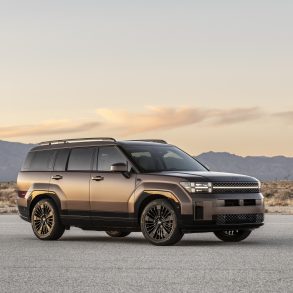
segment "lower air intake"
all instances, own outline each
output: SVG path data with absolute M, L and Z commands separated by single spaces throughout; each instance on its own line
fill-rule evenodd
M 217 215 L 213 216 L 213 220 L 215 220 L 217 225 L 234 224 L 259 224 L 263 222 L 264 220 L 264 215 L 262 214 L 226 214 L 222 215 Z

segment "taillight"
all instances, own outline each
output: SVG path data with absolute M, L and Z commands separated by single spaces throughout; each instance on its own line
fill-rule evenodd
M 24 198 L 27 192 L 28 191 L 18 191 L 18 197 L 23 198 Z

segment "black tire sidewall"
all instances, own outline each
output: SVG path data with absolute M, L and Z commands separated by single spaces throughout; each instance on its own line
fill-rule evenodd
M 252 231 L 250 230 L 244 230 L 238 229 L 239 233 L 235 235 L 231 236 L 226 235 L 225 232 L 226 231 L 215 231 L 214 233 L 216 237 L 225 242 L 239 242 L 245 239 L 250 235 Z

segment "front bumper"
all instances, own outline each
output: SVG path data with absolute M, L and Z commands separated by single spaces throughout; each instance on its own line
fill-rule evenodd
M 260 227 L 264 224 L 264 213 L 265 211 L 262 193 L 242 193 L 240 194 L 215 194 L 211 195 L 205 194 L 194 195 L 192 198 L 193 211 L 193 215 L 182 215 L 181 220 L 182 220 L 181 225 L 184 232 L 210 232 L 218 230 L 237 229 L 252 229 Z

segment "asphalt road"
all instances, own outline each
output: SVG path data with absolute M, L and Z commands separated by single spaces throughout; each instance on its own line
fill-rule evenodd
M 112 239 L 103 232 L 89 232 L 73 228 L 65 233 L 61 240 L 53 242 L 46 242 L 38 240 L 34 237 L 29 224 L 12 215 L 0 215 L 0 292 L 133 292 L 293 292 L 293 216 L 267 215 L 265 226 L 257 230 L 244 242 L 235 244 L 219 242 L 213 234 L 186 234 L 180 243 L 172 247 L 159 247 L 153 246 L 145 241 L 141 233 L 134 233 L 123 239 Z

